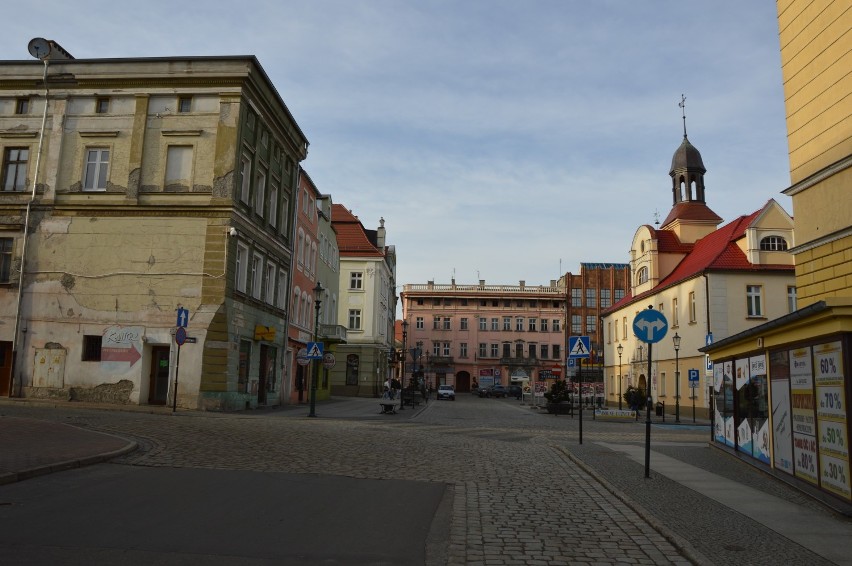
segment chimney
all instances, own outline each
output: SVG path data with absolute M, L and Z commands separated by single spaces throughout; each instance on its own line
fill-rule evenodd
M 380 219 L 380 225 L 377 231 L 377 246 L 380 250 L 384 250 L 385 246 L 386 231 L 384 227 L 385 222 L 383 216 Z
M 519 283 L 519 285 L 522 291 L 525 287 L 525 280 L 520 280 Z

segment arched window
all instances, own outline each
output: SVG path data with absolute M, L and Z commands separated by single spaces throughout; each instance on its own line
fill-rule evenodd
M 640 285 L 647 282 L 649 278 L 649 272 L 648 267 L 641 267 L 637 272 L 637 284 Z
M 788 248 L 786 240 L 780 236 L 767 236 L 762 239 L 760 243 L 760 249 L 763 251 L 784 251 Z

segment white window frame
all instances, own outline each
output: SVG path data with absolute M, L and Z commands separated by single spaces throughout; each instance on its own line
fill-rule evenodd
M 273 181 L 270 185 L 270 189 L 268 199 L 268 224 L 277 229 L 278 213 L 277 215 L 278 207 L 278 195 L 279 191 L 277 182 Z
M 461 317 L 460 320 L 460 330 L 464 330 L 465 331 L 469 330 L 468 325 L 468 318 L 466 317 Z
M 425 324 L 424 317 L 416 317 L 415 324 L 415 328 L 421 330 L 425 328 Z
M 787 286 L 787 297 L 788 311 L 793 312 L 797 310 L 797 286 Z
M 241 157 L 241 186 L 240 199 L 243 203 L 248 204 L 250 203 L 251 182 L 252 168 L 252 161 L 250 156 L 244 153 Z
M 285 269 L 279 269 L 278 274 L 278 286 L 276 306 L 281 309 L 285 309 L 285 304 L 288 291 L 287 279 L 288 281 L 287 272 Z
M 762 299 L 762 291 L 763 289 L 762 285 L 746 285 L 746 295 L 747 317 L 764 317 Z
M 689 294 L 689 322 L 693 323 L 697 322 L 697 316 L 696 303 L 695 292 L 691 291 Z
M 86 159 L 83 174 L 83 191 L 97 192 L 106 191 L 109 177 L 109 166 L 111 149 L 107 147 L 86 147 Z M 91 185 L 89 173 L 90 168 L 94 168 L 95 171 L 91 178 Z M 104 160 L 104 153 L 107 155 Z
M 478 346 L 478 352 L 479 358 L 487 358 L 487 344 L 485 343 L 479 343 Z
M 264 216 L 266 193 L 266 173 L 263 169 L 259 169 L 257 175 L 255 197 L 255 211 L 261 218 Z
M 359 271 L 351 271 L 349 279 L 349 290 L 363 290 L 363 272 Z
M 494 358 L 499 358 L 499 344 L 495 343 L 490 344 L 491 357 Z
M 486 317 L 483 316 L 479 318 L 479 330 L 482 331 L 487 331 L 487 325 L 488 321 Z
M 248 260 L 249 254 L 249 248 L 242 243 L 238 243 L 236 255 L 235 284 L 236 290 L 245 294 L 247 287 Z
M 361 309 L 349 309 L 348 320 L 348 330 L 361 330 Z
M 460 348 L 460 351 L 459 356 L 462 358 L 467 358 L 468 356 L 468 344 L 463 342 L 459 344 Z
M 263 257 L 258 253 L 254 253 L 252 257 L 251 267 L 252 297 L 256 299 L 261 299 L 262 287 L 262 276 L 261 267 L 263 264 Z
M 266 265 L 266 274 L 265 278 L 266 290 L 264 299 L 269 305 L 273 305 L 276 297 L 275 292 L 275 277 L 277 270 L 276 265 L 272 262 L 268 261 Z

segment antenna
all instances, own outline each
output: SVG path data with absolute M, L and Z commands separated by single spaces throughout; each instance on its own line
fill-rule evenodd
M 682 93 L 682 97 L 681 100 L 678 105 L 682 110 L 683 128 L 684 134 L 684 138 L 688 137 L 687 136 L 686 124 L 685 113 L 685 102 L 686 98 Z
M 655 225 L 659 226 L 660 224 L 659 218 L 659 214 L 658 210 L 655 210 L 654 215 L 655 221 Z

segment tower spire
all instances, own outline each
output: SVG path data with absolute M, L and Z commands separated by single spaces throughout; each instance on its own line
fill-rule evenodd
M 685 113 L 685 101 L 686 99 L 684 95 L 682 94 L 681 100 L 678 105 L 682 110 L 683 128 L 684 138 L 687 138 L 686 122 Z

